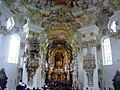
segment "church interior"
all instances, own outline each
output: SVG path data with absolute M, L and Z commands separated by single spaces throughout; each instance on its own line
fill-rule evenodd
M 20 80 L 31 90 L 34 88 L 37 90 L 120 90 L 120 28 L 120 0 L 0 0 L 0 90 L 15 90 Z

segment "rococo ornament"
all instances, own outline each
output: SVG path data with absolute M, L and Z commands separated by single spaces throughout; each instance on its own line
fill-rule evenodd
M 119 32 L 111 34 L 111 37 L 118 39 L 120 39 L 120 30 L 117 31 Z
M 93 86 L 93 78 L 94 70 L 96 67 L 95 63 L 95 59 L 94 55 L 93 55 L 90 53 L 88 53 L 85 57 L 84 55 L 83 67 L 85 70 L 87 74 L 88 81 L 88 85 L 91 86 Z
M 39 53 L 40 49 L 39 48 L 39 40 L 38 39 L 33 37 L 34 38 L 28 38 L 28 44 L 27 53 L 26 51 L 27 55 L 26 66 L 28 74 L 28 83 L 32 84 L 33 82 L 33 76 L 35 75 L 36 71 L 39 66 L 39 57 L 40 59 Z
M 91 40 L 89 41 L 82 41 L 81 48 L 85 48 L 97 46 L 98 45 L 97 40 Z

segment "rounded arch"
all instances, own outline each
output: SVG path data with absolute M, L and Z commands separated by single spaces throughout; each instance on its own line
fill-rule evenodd
M 11 18 L 8 18 L 7 23 L 7 27 L 5 27 L 9 30 L 11 30 L 13 27 L 15 23 L 14 24 L 14 20 L 12 16 Z
M 117 29 L 116 21 L 114 19 L 113 21 L 109 21 L 108 24 L 108 31 L 109 29 L 111 33 L 116 33 L 117 32 L 116 27 Z
M 12 35 L 11 35 L 9 48 L 8 59 L 8 63 L 17 63 L 18 61 L 19 50 L 20 44 L 20 38 L 18 34 L 14 34 Z
M 103 43 L 104 39 L 109 38 L 111 37 L 107 36 L 103 36 L 101 39 L 101 43 Z
M 101 39 L 102 53 L 103 65 L 112 65 L 113 64 L 112 59 L 112 53 L 111 46 L 110 37 L 109 36 L 105 36 Z

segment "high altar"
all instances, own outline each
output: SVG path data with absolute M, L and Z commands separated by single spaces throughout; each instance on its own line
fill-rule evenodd
M 62 41 L 57 40 L 53 42 L 52 45 L 51 44 L 48 48 L 48 52 L 46 57 L 45 66 L 46 64 L 45 69 L 45 81 L 46 85 L 50 85 L 53 81 L 56 85 L 56 87 L 59 86 L 59 82 L 67 83 L 68 81 L 69 85 L 69 86 L 73 87 L 72 86 L 73 81 L 72 83 L 73 64 L 73 59 L 72 55 L 71 48 L 69 45 L 68 47 L 65 41 L 60 42 Z

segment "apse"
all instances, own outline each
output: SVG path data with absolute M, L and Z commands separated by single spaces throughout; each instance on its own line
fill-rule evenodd
M 70 45 L 68 44 L 67 43 L 65 40 L 61 39 L 56 39 L 58 40 L 54 40 L 49 46 L 48 44 L 46 58 L 45 63 L 46 67 L 45 68 L 45 81 L 46 85 L 50 86 L 51 82 L 54 82 L 56 85 L 57 88 L 62 81 L 63 85 L 64 87 L 66 82 L 68 83 L 68 81 L 70 85 L 67 87 L 72 87 L 73 79 L 72 80 L 73 69 L 73 65 L 72 61 L 73 63 L 72 49 Z

